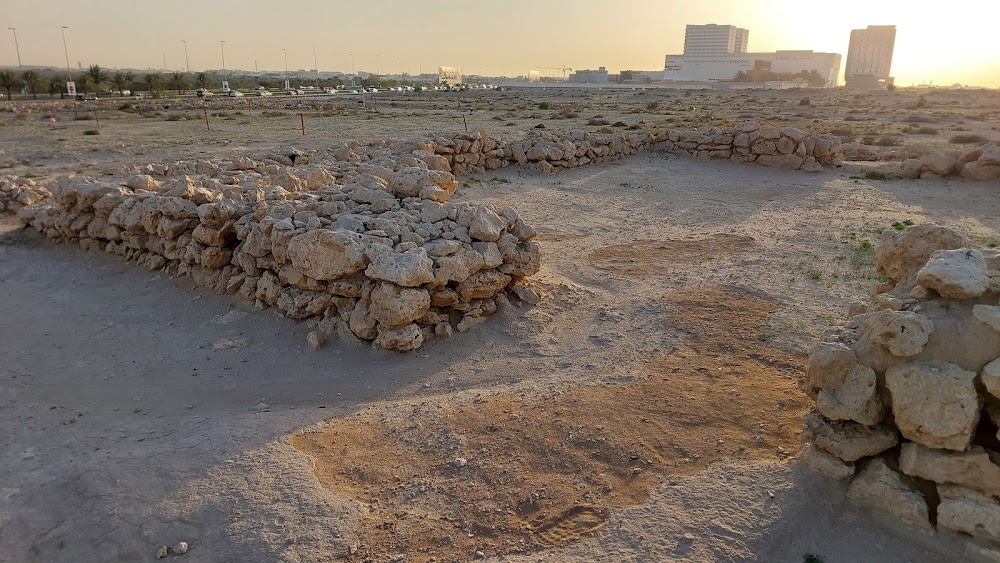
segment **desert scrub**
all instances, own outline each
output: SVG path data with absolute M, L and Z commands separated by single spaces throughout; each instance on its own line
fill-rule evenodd
M 981 144 L 987 141 L 985 137 L 975 134 L 960 134 L 952 136 L 949 140 L 949 142 L 955 144 Z

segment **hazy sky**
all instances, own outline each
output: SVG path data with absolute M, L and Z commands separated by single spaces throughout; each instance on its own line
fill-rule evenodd
M 664 55 L 682 52 L 684 26 L 689 23 L 730 24 L 750 29 L 750 50 L 801 49 L 841 53 L 846 61 L 850 30 L 874 24 L 897 24 L 896 50 L 892 69 L 899 85 L 928 82 L 949 85 L 955 82 L 1000 88 L 1000 41 L 994 29 L 1000 18 L 1000 0 L 968 0 L 924 8 L 922 0 L 837 0 L 830 2 L 791 2 L 783 0 L 507 0 L 500 2 L 437 0 L 422 2 L 395 0 L 156 0 L 1 0 L 0 25 L 17 29 L 23 63 L 66 66 L 60 29 L 65 24 L 71 64 L 160 69 L 165 61 L 169 70 L 185 69 L 183 40 L 187 40 L 191 71 L 222 68 L 221 40 L 225 40 L 225 60 L 227 68 L 284 70 L 283 47 L 291 70 L 313 68 L 313 44 L 317 49 L 319 69 L 350 71 L 353 57 L 355 69 L 383 73 L 431 71 L 438 65 L 461 66 L 465 74 L 522 75 L 535 68 L 552 77 L 563 73 L 545 67 L 663 70 Z M 12 32 L 6 30 L 0 48 L 0 65 L 17 65 Z

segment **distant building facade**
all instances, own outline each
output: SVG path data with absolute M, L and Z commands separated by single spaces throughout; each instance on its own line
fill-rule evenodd
M 896 31 L 895 25 L 882 25 L 880 26 L 869 26 L 865 29 L 852 30 L 846 65 L 845 76 L 847 88 L 874 88 L 892 84 L 894 79 L 890 76 Z
M 602 66 L 597 70 L 577 70 L 568 77 L 568 82 L 575 83 L 604 84 L 609 82 L 609 74 L 606 68 Z
M 726 55 L 707 56 L 667 55 L 665 59 L 664 79 L 671 81 L 693 81 L 708 82 L 731 81 L 740 72 L 752 76 L 763 71 L 781 74 L 792 74 L 815 71 L 825 80 L 824 87 L 836 87 L 841 69 L 841 55 L 834 53 L 824 53 L 805 50 L 790 50 L 771 53 L 745 53 Z
M 748 53 L 749 30 L 729 25 L 708 24 L 704 25 L 686 25 L 684 53 L 680 55 L 666 55 L 662 80 L 680 82 L 722 82 L 734 80 L 738 73 L 754 82 L 760 82 L 756 77 L 771 74 L 795 74 L 815 71 L 823 80 L 825 87 L 837 87 L 841 65 L 841 55 L 834 53 L 821 53 L 808 50 L 788 50 L 771 53 Z
M 729 25 L 706 24 L 704 25 L 687 25 L 685 31 L 684 54 L 694 56 L 711 56 L 738 53 L 746 53 L 748 49 L 749 30 Z

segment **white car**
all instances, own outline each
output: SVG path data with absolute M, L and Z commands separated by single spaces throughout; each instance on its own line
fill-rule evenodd
M 243 93 L 237 90 L 229 90 L 228 95 L 230 97 L 243 97 L 244 95 Z
M 214 96 L 214 93 L 208 90 L 203 88 L 199 88 L 196 92 L 196 96 L 201 98 L 205 98 L 209 97 Z
M 272 96 L 272 92 L 263 89 L 259 89 L 258 91 L 257 89 L 257 95 L 261 97 L 263 97 Z

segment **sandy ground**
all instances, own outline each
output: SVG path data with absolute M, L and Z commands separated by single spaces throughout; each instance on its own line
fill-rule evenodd
M 795 561 L 814 554 L 828 561 L 956 561 L 985 557 L 962 538 L 914 535 L 846 502 L 843 487 L 816 477 L 793 460 L 808 399 L 799 390 L 805 354 L 821 330 L 843 318 L 848 303 L 862 298 L 876 279 L 870 242 L 896 221 L 935 222 L 963 230 L 982 246 L 999 242 L 997 185 L 956 179 L 886 182 L 852 180 L 846 167 L 812 175 L 722 162 L 699 162 L 652 151 L 623 161 L 545 176 L 514 168 L 464 179 L 456 199 L 514 206 L 539 232 L 545 262 L 536 279 L 546 297 L 535 307 L 509 307 L 476 329 L 403 356 L 337 340 L 314 352 L 305 341 L 308 326 L 125 263 L 117 257 L 54 244 L 0 220 L 0 561 L 152 561 L 159 546 L 186 540 L 192 548 L 178 560 L 199 561 Z M 8 172 L 41 176 L 60 171 L 96 172 L 120 165 L 258 150 L 295 142 L 294 128 L 263 134 L 234 115 L 215 138 L 195 131 L 194 124 L 125 114 L 93 138 L 76 135 L 88 122 L 71 122 L 61 133 L 31 119 L 4 115 L 0 131 Z M 339 113 L 306 144 L 317 147 L 364 135 L 375 138 L 457 127 L 446 109 L 425 108 L 420 121 Z M 610 98 L 553 100 L 558 104 L 597 104 L 560 127 L 575 128 L 595 114 L 640 121 L 648 99 L 633 93 Z M 536 101 L 515 100 L 510 135 L 559 110 L 538 111 Z M 766 93 L 750 97 L 779 115 L 802 95 Z M 984 135 L 995 135 L 989 101 L 966 109 Z M 701 97 L 712 109 L 735 100 Z M 224 337 L 246 345 L 215 349 Z M 905 115 L 904 106 L 886 108 L 877 111 Z

